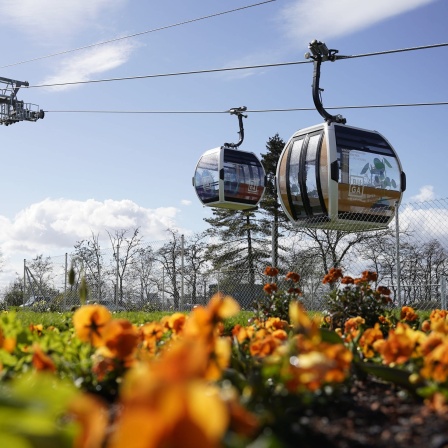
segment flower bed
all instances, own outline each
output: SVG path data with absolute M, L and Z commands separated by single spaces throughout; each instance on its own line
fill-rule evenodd
M 0 321 L 0 446 L 11 447 L 65 448 L 232 447 L 390 447 L 427 445 L 441 448 L 448 445 L 448 311 L 435 310 L 424 320 L 412 308 L 404 307 L 398 316 L 388 309 L 390 291 L 385 288 L 372 289 L 377 274 L 365 271 L 360 278 L 343 277 L 341 270 L 332 269 L 323 281 L 331 284 L 328 313 L 323 319 L 309 316 L 300 301 L 300 277 L 292 272 L 285 276 L 292 286 L 286 291 L 279 291 L 274 280 L 265 286 L 266 296 L 258 302 L 256 317 L 227 331 L 224 322 L 239 312 L 239 305 L 229 296 L 215 295 L 206 307 L 196 307 L 190 314 L 174 313 L 157 321 L 136 325 L 125 319 L 117 318 L 101 305 L 85 305 L 73 314 L 73 324 L 66 330 L 35 324 L 25 327 L 10 313 L 2 313 Z M 279 274 L 275 268 L 268 268 L 265 273 L 275 279 Z

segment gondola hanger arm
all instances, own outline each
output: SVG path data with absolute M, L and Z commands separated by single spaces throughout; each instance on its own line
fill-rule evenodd
M 337 56 L 338 50 L 328 49 L 325 43 L 315 40 L 313 40 L 309 45 L 310 52 L 305 53 L 305 59 L 313 59 L 314 63 L 314 67 L 312 91 L 313 100 L 317 110 L 327 123 L 338 122 L 336 123 L 346 124 L 346 119 L 340 115 L 333 115 L 326 111 L 322 104 L 321 93 L 322 89 L 320 87 L 320 71 L 322 62 L 329 61 L 333 62 L 338 59 L 343 58 L 343 56 Z
M 244 134 L 243 117 L 246 118 L 248 116 L 243 114 L 247 109 L 246 105 L 241 107 L 233 108 L 228 111 L 232 115 L 237 115 L 239 124 L 239 141 L 236 143 L 224 143 L 224 146 L 232 148 L 238 148 L 242 143 L 244 139 Z

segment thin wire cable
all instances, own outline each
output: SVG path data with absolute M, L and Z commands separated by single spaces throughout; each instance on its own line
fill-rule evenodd
M 86 113 L 109 114 L 219 114 L 230 113 L 230 110 L 216 111 L 137 111 L 101 110 L 45 110 L 44 113 Z M 326 109 L 357 109 L 380 108 L 412 107 L 433 106 L 444 106 L 448 105 L 448 101 L 446 102 L 407 103 L 388 104 L 378 105 L 361 105 L 357 106 L 353 105 L 345 106 L 338 106 L 326 107 Z M 308 111 L 315 111 L 315 107 L 306 107 L 302 108 L 267 109 L 250 109 L 246 110 L 246 113 L 266 113 L 285 112 Z
M 72 85 L 85 84 L 119 81 L 166 77 L 211 73 L 243 70 L 274 67 L 293 65 L 307 64 L 312 61 L 293 61 L 295 62 L 290 62 L 267 64 L 247 66 L 232 67 L 215 69 L 210 69 L 190 71 L 146 75 L 105 79 L 95 80 L 77 81 L 60 83 L 46 84 L 27 86 L 23 86 L 20 88 L 31 88 L 52 87 L 56 87 Z
M 255 69 L 307 64 L 312 63 L 312 60 L 306 60 L 304 61 L 298 61 L 278 63 L 264 64 L 223 68 L 188 71 L 146 75 L 126 77 L 112 78 L 93 80 L 67 82 L 59 83 L 34 85 L 25 87 L 21 88 L 58 87 L 64 86 L 85 84 L 132 80 L 176 76 L 200 74 L 213 73 L 231 71 Z M 347 56 L 337 56 L 341 60 L 357 58 L 374 56 L 428 49 L 448 46 L 448 43 L 441 43 L 439 44 L 435 44 L 423 46 L 400 49 L 390 50 Z
M 11 67 L 27 63 L 58 56 L 90 48 L 115 42 L 140 36 L 142 35 L 160 31 L 176 27 L 204 20 L 235 12 L 259 6 L 276 1 L 277 0 L 266 0 L 258 3 L 233 9 L 197 18 L 188 20 L 165 26 L 128 35 L 80 47 L 51 54 L 2 66 L 0 66 L 0 69 Z

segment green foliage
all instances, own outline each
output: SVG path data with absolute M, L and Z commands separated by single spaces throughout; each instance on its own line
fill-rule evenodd
M 278 317 L 283 320 L 289 322 L 289 311 L 290 303 L 295 300 L 299 300 L 299 295 L 293 292 L 291 293 L 281 290 L 270 294 L 266 293 L 265 297 L 255 304 L 255 309 L 257 317 L 263 320 L 265 320 L 271 317 Z
M 366 327 L 371 327 L 378 321 L 379 317 L 387 314 L 387 306 L 390 301 L 389 292 L 386 288 L 372 289 L 371 282 L 376 280 L 376 274 L 365 271 L 360 279 L 353 279 L 350 277 L 342 277 L 340 270 L 334 269 L 330 272 L 338 272 L 341 274 L 331 278 L 331 274 L 327 274 L 328 281 L 331 285 L 331 290 L 328 294 L 327 299 L 327 309 L 325 315 L 325 322 L 333 329 L 338 328 L 342 328 L 347 320 L 358 316 L 364 319 Z
M 33 372 L 17 377 L 13 381 L 1 384 L 0 389 L 0 446 L 11 448 L 32 448 L 36 447 L 55 448 L 69 448 L 73 446 L 73 440 L 76 433 L 76 428 L 72 422 L 61 420 L 69 403 L 78 392 L 71 382 L 62 380 L 52 375 Z

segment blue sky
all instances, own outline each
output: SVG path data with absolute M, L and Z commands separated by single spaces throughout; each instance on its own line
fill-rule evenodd
M 225 111 L 236 106 L 247 106 L 249 110 L 312 108 L 312 64 L 228 72 L 49 87 L 34 87 L 39 85 L 298 61 L 303 61 L 310 40 L 319 39 L 345 56 L 448 42 L 446 23 L 448 2 L 441 0 L 378 0 L 374 2 L 351 0 L 281 0 L 192 23 L 34 61 L 29 60 L 250 5 L 258 1 L 221 1 L 175 0 L 156 1 L 108 0 L 5 0 L 0 2 L 0 33 L 2 44 L 0 76 L 29 82 L 31 87 L 19 90 L 18 99 L 37 104 L 47 112 L 44 120 L 1 126 L 2 174 L 0 178 L 0 247 L 5 261 L 3 276 L 19 270 L 11 260 L 46 255 L 62 255 L 78 241 L 98 233 L 107 241 L 106 230 L 140 227 L 147 242 L 164 239 L 167 226 L 188 234 L 206 228 L 203 218 L 212 214 L 200 204 L 190 183 L 199 157 L 207 150 L 238 139 L 236 118 L 227 114 L 117 114 L 61 112 L 57 111 Z M 325 107 L 448 101 L 448 47 L 323 63 L 321 83 Z M 350 125 L 380 131 L 397 150 L 409 183 L 403 202 L 447 197 L 448 154 L 445 134 L 447 106 L 355 109 L 339 110 Z M 315 110 L 294 112 L 250 113 L 245 122 L 245 140 L 240 149 L 264 154 L 267 139 L 277 133 L 286 141 L 297 130 L 323 121 Z

